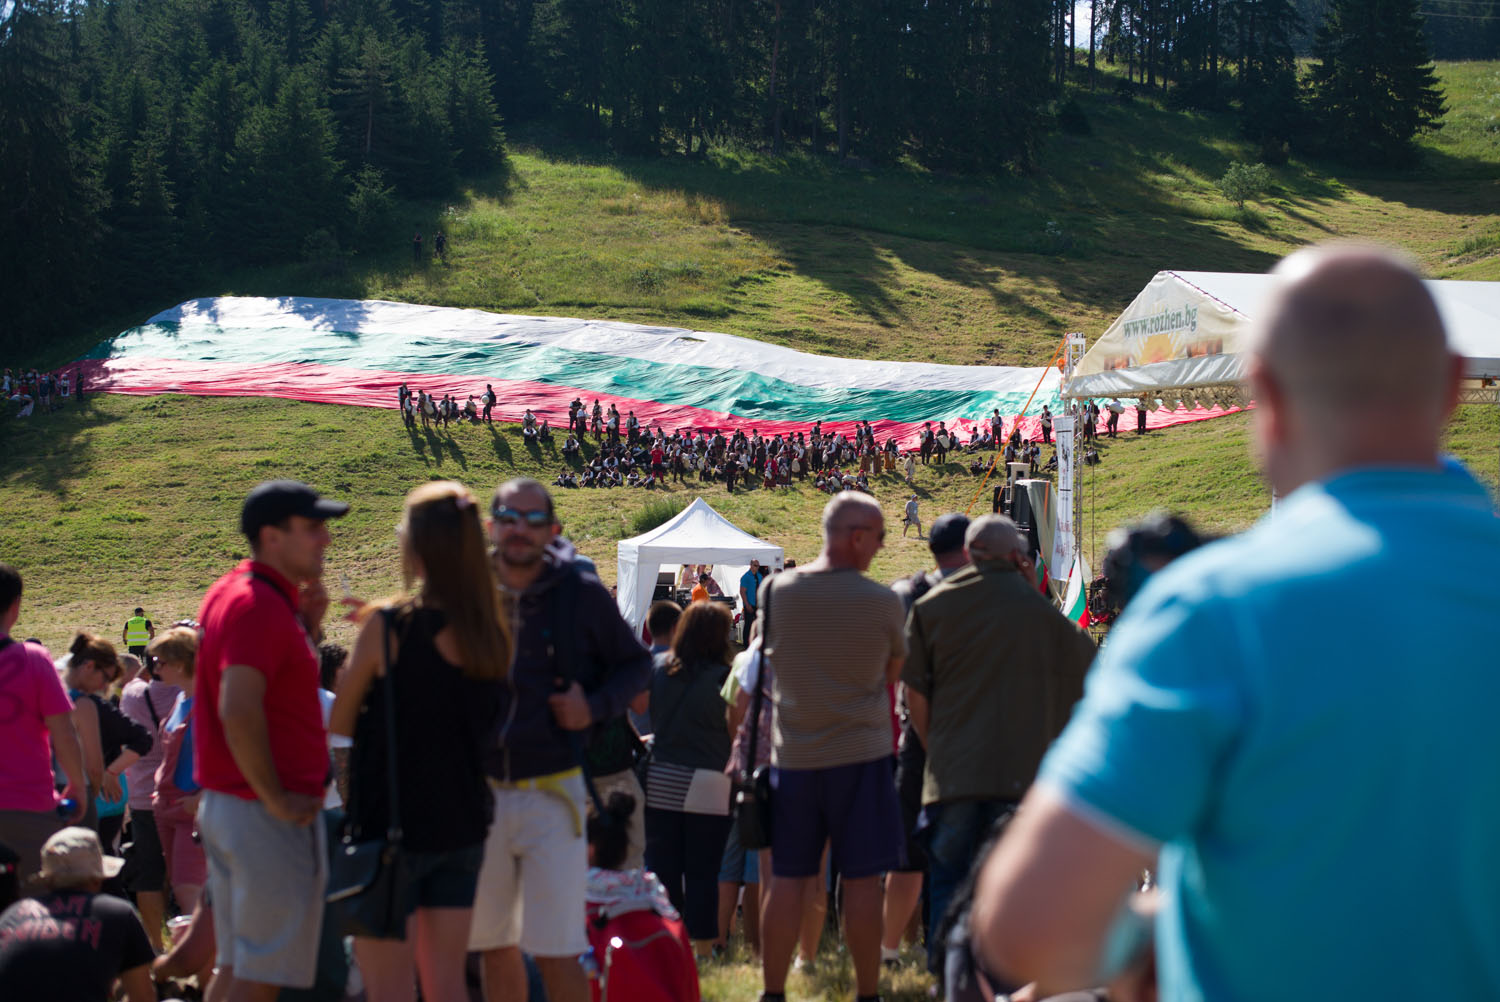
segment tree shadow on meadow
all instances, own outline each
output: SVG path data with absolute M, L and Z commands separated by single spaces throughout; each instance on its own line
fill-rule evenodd
M 7 402 L 0 412 L 0 421 L 4 422 L 4 450 L 7 457 L 4 481 L 5 485 L 28 486 L 51 494 L 60 500 L 67 500 L 70 495 L 68 484 L 79 471 L 93 467 L 97 450 L 93 431 L 122 420 L 123 416 L 96 406 L 97 397 L 88 396 L 81 405 L 72 399 L 51 414 L 37 411 L 28 419 L 15 419 L 13 406 Z
M 1219 141 L 1227 125 L 1208 114 L 1201 129 L 1184 128 L 1184 115 L 1142 98 L 1118 107 L 1109 95 L 1078 93 L 1079 102 L 1099 125 L 1088 146 L 1069 152 L 1079 138 L 1054 134 L 1047 139 L 1040 170 L 1032 174 L 959 175 L 900 166 L 872 169 L 838 165 L 832 157 L 798 153 L 778 159 L 766 155 L 640 158 L 616 157 L 599 148 L 581 151 L 578 142 L 547 135 L 533 137 L 540 155 L 611 167 L 649 188 L 722 203 L 730 224 L 771 247 L 794 272 L 848 298 L 863 316 L 890 328 L 912 320 L 907 304 L 893 294 L 896 264 L 988 294 L 998 308 L 1054 335 L 1067 328 L 1064 315 L 1006 290 L 1001 278 L 1015 271 L 1062 290 L 1066 299 L 1106 313 L 1116 312 L 1161 268 L 1264 271 L 1276 256 L 1252 246 L 1219 220 L 1196 218 L 1161 180 L 1161 172 L 1184 168 L 1207 178 L 1219 177 L 1237 157 Z M 1336 190 L 1304 185 L 1292 193 L 1298 200 L 1334 196 Z M 837 352 L 858 346 L 819 343 L 816 349 Z

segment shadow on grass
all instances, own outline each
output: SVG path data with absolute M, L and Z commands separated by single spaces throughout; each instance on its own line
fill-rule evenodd
M 412 450 L 426 465 L 431 466 L 432 460 L 428 453 L 428 444 L 424 436 L 420 434 L 416 425 L 406 425 L 405 429 L 408 435 Z
M 489 425 L 492 447 L 498 460 L 505 463 L 511 463 L 513 455 L 508 440 L 494 425 Z
M 45 491 L 62 500 L 69 497 L 67 482 L 94 465 L 96 450 L 91 439 L 93 430 L 121 421 L 121 417 L 97 406 L 97 397 L 88 396 L 81 404 L 71 400 L 52 413 L 37 412 L 25 420 L 14 419 L 13 404 L 0 409 L 7 474 L 2 482 L 9 486 L 28 486 Z
M 1195 185 L 1220 177 L 1233 161 L 1252 157 L 1235 151 L 1233 122 L 1228 115 L 1182 113 L 1165 109 L 1152 99 L 1116 105 L 1103 94 L 1078 93 L 1096 128 L 1088 147 L 1069 151 L 1073 137 L 1054 136 L 1039 172 L 1031 175 L 955 176 L 901 165 L 869 170 L 840 167 L 832 157 L 798 152 L 779 159 L 767 155 L 711 152 L 707 157 L 666 156 L 652 159 L 615 156 L 602 148 L 545 132 L 528 136 L 532 149 L 546 157 L 610 167 L 647 188 L 682 193 L 689 203 L 710 199 L 724 203 L 731 224 L 773 248 L 796 273 L 848 298 L 860 313 L 887 327 L 913 319 L 904 302 L 892 295 L 898 265 L 988 294 L 997 306 L 1032 327 L 1056 330 L 1064 326 L 1062 315 L 1006 290 L 999 255 L 1026 255 L 1015 268 L 1067 291 L 1064 300 L 1110 311 L 1122 305 L 1156 269 L 1188 261 L 1223 270 L 1262 271 L 1274 262 L 1275 254 L 1249 246 L 1248 235 L 1216 219 L 1193 218 L 1172 187 L 1172 176 L 1197 174 Z M 1172 248 L 1172 260 L 1134 269 L 1112 259 L 1106 276 L 1086 262 L 1134 256 L 1137 248 Z M 1297 176 L 1285 185 L 1289 199 L 1303 201 L 1337 197 L 1338 186 Z M 824 335 L 816 350 L 843 352 L 860 348 Z M 1252 217 L 1244 229 L 1262 229 Z

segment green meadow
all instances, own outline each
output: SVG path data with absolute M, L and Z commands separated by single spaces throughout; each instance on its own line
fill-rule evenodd
M 1272 168 L 1271 188 L 1238 209 L 1215 184 L 1232 162 L 1254 159 L 1227 116 L 1169 109 L 1155 100 L 1075 89 L 1089 134 L 1054 133 L 1037 174 L 960 178 L 906 165 L 879 170 L 729 146 L 699 158 L 627 159 L 572 145 L 540 130 L 512 137 L 508 169 L 441 203 L 404 205 L 380 244 L 230 276 L 194 295 L 297 295 L 389 299 L 520 313 L 600 317 L 719 330 L 826 354 L 969 364 L 1044 364 L 1068 330 L 1097 336 L 1157 269 L 1262 270 L 1296 246 L 1327 239 L 1373 240 L 1403 248 L 1434 277 L 1500 280 L 1500 63 L 1441 64 L 1449 108 L 1443 128 L 1426 137 L 1422 164 L 1402 174 L 1357 171 L 1296 159 Z M 78 627 L 110 632 L 135 603 L 164 620 L 191 612 L 203 587 L 245 549 L 233 531 L 238 502 L 253 483 L 272 476 L 300 476 L 355 504 L 337 531 L 329 565 L 363 595 L 398 587 L 392 527 L 408 487 L 430 477 L 456 477 L 482 493 L 512 474 L 553 479 L 561 457 L 524 448 L 513 427 L 408 434 L 393 412 L 269 400 L 104 397 L 5 429 L 3 553 L 28 573 L 24 630 L 57 647 Z M 1214 532 L 1238 531 L 1265 512 L 1268 497 L 1249 456 L 1248 417 L 1239 416 L 1112 442 L 1085 478 L 1084 545 L 1096 567 L 1108 530 L 1157 506 L 1180 511 Z M 682 503 L 700 493 L 744 528 L 782 544 L 799 561 L 814 556 L 821 496 L 809 486 L 744 494 L 695 485 L 665 492 Z M 615 547 L 651 496 L 630 488 L 560 492 L 568 533 L 612 581 Z M 1492 484 L 1500 484 L 1500 408 L 1466 407 L 1450 428 L 1450 446 Z M 979 484 L 960 463 L 918 475 L 924 518 L 972 506 Z M 61 364 L 149 314 L 141 312 L 80 332 L 26 363 Z M 921 567 L 928 556 L 916 539 L 893 538 L 872 571 L 889 579 Z M 449 234 L 448 261 L 413 264 L 408 246 L 412 225 Z M 894 476 L 875 485 L 894 525 L 906 492 Z
M 262 270 L 225 275 L 191 295 L 290 295 L 388 299 L 516 313 L 594 317 L 718 330 L 830 355 L 968 364 L 1043 365 L 1069 330 L 1096 338 L 1158 269 L 1262 271 L 1296 246 L 1336 238 L 1399 246 L 1436 278 L 1500 280 L 1500 63 L 1440 64 L 1449 107 L 1442 129 L 1426 137 L 1421 165 L 1404 173 L 1363 172 L 1295 158 L 1271 168 L 1271 188 L 1238 209 L 1215 184 L 1233 162 L 1255 159 L 1227 116 L 1169 109 L 1151 99 L 1120 100 L 1109 87 L 1074 94 L 1088 121 L 1088 134 L 1053 134 L 1035 175 L 959 177 L 907 166 L 872 170 L 730 146 L 696 159 L 632 160 L 578 147 L 540 130 L 511 135 L 508 170 L 442 202 L 403 205 L 383 241 Z M 557 452 L 523 442 L 516 425 L 407 431 L 395 412 L 271 400 L 104 396 L 4 427 L 0 557 L 24 570 L 27 590 L 18 632 L 61 650 L 78 628 L 115 636 L 135 604 L 161 623 L 195 613 L 203 589 L 247 550 L 235 529 L 241 498 L 260 479 L 297 476 L 352 504 L 328 551 L 328 584 L 374 598 L 400 588 L 394 528 L 407 489 L 429 478 L 455 478 L 485 497 L 501 479 L 524 474 L 549 482 L 565 464 Z M 1096 568 L 1109 530 L 1158 507 L 1179 511 L 1212 533 L 1238 532 L 1266 512 L 1269 497 L 1251 458 L 1248 414 L 1103 443 L 1103 463 L 1084 472 L 1084 551 Z M 566 532 L 612 583 L 617 542 L 649 523 L 646 505 L 680 506 L 701 495 L 742 528 L 780 544 L 799 562 L 815 556 L 822 496 L 809 485 L 734 493 L 695 482 L 650 493 L 637 489 L 556 491 Z M 1500 407 L 1462 407 L 1447 431 L 1447 446 L 1500 491 Z M 987 511 L 989 491 L 959 462 L 919 470 L 916 483 L 924 523 L 946 510 Z M 928 565 L 925 543 L 898 530 L 907 488 L 896 475 L 881 475 L 873 485 L 893 530 L 870 573 L 888 581 Z M 149 309 L 110 318 L 15 364 L 60 365 L 181 297 L 164 298 Z M 848 964 L 829 936 L 817 971 L 792 977 L 800 997 L 845 998 L 853 991 Z M 753 999 L 760 988 L 756 966 L 739 958 L 704 972 L 705 999 Z M 449 261 L 414 266 L 408 244 L 413 227 L 449 234 Z M 928 981 L 911 964 L 885 978 L 886 999 L 918 1002 Z

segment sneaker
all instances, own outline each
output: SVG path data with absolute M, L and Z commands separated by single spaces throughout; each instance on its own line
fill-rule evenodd
M 888 968 L 896 968 L 901 966 L 902 960 L 900 950 L 896 949 L 886 948 L 881 946 L 881 961 L 884 966 Z

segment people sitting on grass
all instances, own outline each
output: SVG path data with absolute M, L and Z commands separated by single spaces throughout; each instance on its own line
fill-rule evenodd
M 974 422 L 968 441 L 944 420 L 924 423 L 918 437 L 919 448 L 903 452 L 893 435 L 880 441 L 870 421 L 856 422 L 852 433 L 827 431 L 815 420 L 808 430 L 762 434 L 758 427 L 724 429 L 678 428 L 670 432 L 660 423 L 654 426 L 612 404 L 606 411 L 597 400 L 589 409 L 577 397 L 570 406 L 562 454 L 583 462 L 568 485 L 554 480 L 555 486 L 665 488 L 668 484 L 709 483 L 721 483 L 729 490 L 772 490 L 810 479 L 816 489 L 831 494 L 848 489 L 872 494 L 880 476 L 899 476 L 914 486 L 917 462 L 944 465 L 948 456 L 961 450 L 971 458 L 964 466 L 972 476 L 983 476 L 994 466 L 1028 461 L 1036 472 L 1056 470 L 1055 455 L 1042 467 L 1040 439 L 1023 439 L 1019 421 L 1002 437 L 1004 425 L 997 412 Z M 419 416 L 426 426 L 437 420 L 445 429 L 452 420 L 480 423 L 478 396 L 471 394 L 462 406 L 454 397 L 412 393 L 404 384 L 398 392 L 406 425 L 414 427 Z M 526 407 L 520 420 L 525 442 L 554 448 L 551 420 Z M 585 460 L 583 442 L 591 426 L 597 443 L 595 455 Z M 488 405 L 494 389 L 487 383 L 483 401 Z M 1091 413 L 1090 407 L 1074 409 L 1079 414 Z

